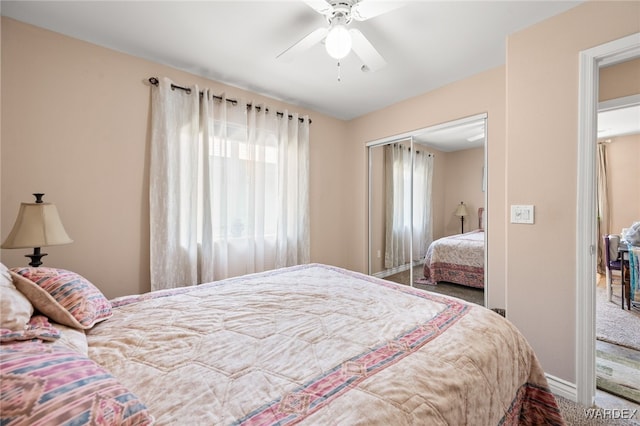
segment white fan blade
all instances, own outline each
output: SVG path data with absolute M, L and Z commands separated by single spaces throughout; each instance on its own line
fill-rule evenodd
M 310 48 L 324 39 L 328 31 L 328 28 L 323 27 L 317 29 L 310 33 L 299 41 L 278 55 L 276 58 L 285 62 L 288 62 L 294 59 L 294 57 Z
M 374 72 L 380 69 L 386 65 L 386 62 L 378 52 L 359 30 L 355 29 L 350 29 L 349 32 L 352 38 L 352 48 L 355 53 L 363 62 L 366 67 L 363 70 Z
M 319 13 L 325 15 L 331 14 L 333 11 L 333 6 L 325 1 L 326 0 L 303 0 L 308 6 L 312 8 Z
M 352 7 L 351 12 L 352 18 L 359 21 L 364 21 L 399 8 L 405 4 L 396 0 L 392 1 L 361 0 Z

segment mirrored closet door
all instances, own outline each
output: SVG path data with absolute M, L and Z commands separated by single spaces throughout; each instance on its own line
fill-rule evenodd
M 452 295 L 464 298 L 480 304 L 485 304 L 486 297 L 484 285 L 486 274 L 486 243 L 484 239 L 484 224 L 486 220 L 486 162 L 485 145 L 487 134 L 486 113 L 368 143 L 368 204 L 369 274 L 411 286 L 420 286 L 428 281 L 424 276 L 425 258 L 430 246 L 435 240 L 464 233 L 462 238 L 478 240 L 480 263 L 476 265 L 478 280 L 464 284 L 443 282 L 430 289 L 444 293 L 451 289 Z M 461 230 L 460 217 L 455 216 L 456 206 L 463 201 L 469 212 Z M 485 217 L 479 216 L 480 211 L 485 212 Z

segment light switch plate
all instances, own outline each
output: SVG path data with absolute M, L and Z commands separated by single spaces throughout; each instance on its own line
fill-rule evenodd
M 511 205 L 511 223 L 530 224 L 534 223 L 534 205 Z

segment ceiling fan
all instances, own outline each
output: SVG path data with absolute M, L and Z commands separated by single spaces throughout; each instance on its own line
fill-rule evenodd
M 337 61 L 347 56 L 352 49 L 363 62 L 362 71 L 376 71 L 385 66 L 386 61 L 360 31 L 354 28 L 347 29 L 352 20 L 361 21 L 367 20 L 400 7 L 403 3 L 396 1 L 354 0 L 302 0 L 309 6 L 326 17 L 329 26 L 316 29 L 278 55 L 277 58 L 284 61 L 290 61 L 299 54 L 325 39 L 326 52 Z

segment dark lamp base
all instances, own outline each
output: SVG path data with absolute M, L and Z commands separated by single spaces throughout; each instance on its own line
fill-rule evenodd
M 38 267 L 42 264 L 41 259 L 42 257 L 47 255 L 47 253 L 41 253 L 40 251 L 40 247 L 36 247 L 33 252 L 34 253 L 25 255 L 25 257 L 30 257 L 31 261 L 28 266 L 34 267 Z

